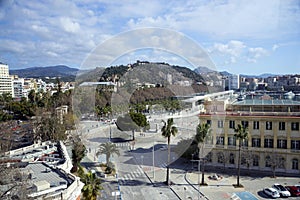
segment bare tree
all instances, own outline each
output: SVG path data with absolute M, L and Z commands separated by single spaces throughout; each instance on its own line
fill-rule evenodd
M 253 154 L 252 151 L 247 151 L 249 150 L 245 151 L 244 151 L 241 156 L 241 164 L 242 166 L 246 166 L 248 171 L 248 175 L 250 172 L 250 166 L 252 165 L 254 157 L 253 158 Z
M 278 154 L 273 152 L 273 153 L 270 154 L 266 156 L 266 167 L 270 167 L 272 171 L 273 175 L 273 176 L 271 177 L 276 178 L 276 169 L 280 168 L 284 168 L 285 162 L 285 161 L 284 157 Z
M 225 171 L 226 165 L 226 163 L 228 163 L 230 156 L 229 157 L 230 153 L 231 152 L 225 151 L 220 151 L 222 152 L 218 152 L 217 155 L 218 163 L 222 163 L 223 165 L 223 171 Z

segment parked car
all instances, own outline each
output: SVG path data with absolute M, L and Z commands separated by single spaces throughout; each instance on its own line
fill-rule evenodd
M 221 180 L 222 178 L 220 175 L 216 174 L 209 176 L 209 179 L 216 180 Z
M 273 198 L 279 198 L 280 196 L 279 192 L 275 189 L 273 188 L 264 188 L 263 191 L 265 194 Z
M 291 193 L 283 186 L 281 184 L 275 183 L 273 186 L 273 188 L 277 190 L 279 193 L 281 197 L 290 197 L 291 195 Z
M 168 149 L 167 145 L 163 145 L 165 146 L 160 147 L 160 151 L 161 149 L 163 151 Z
M 295 186 L 286 186 L 286 188 L 291 194 L 291 196 L 294 196 L 299 197 L 300 195 L 300 188 L 299 188 Z

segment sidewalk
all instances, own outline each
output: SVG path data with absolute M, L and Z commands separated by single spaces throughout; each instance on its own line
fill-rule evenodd
M 200 186 L 200 192 L 204 194 L 207 198 L 212 200 L 217 199 L 231 199 L 235 197 L 234 193 L 237 192 L 241 192 L 245 191 L 245 188 L 234 188 L 233 186 L 236 182 L 236 177 L 230 176 L 223 176 L 221 180 L 211 180 L 207 178 L 209 176 L 214 174 L 210 173 L 206 173 L 205 176 L 205 182 L 209 185 L 207 186 Z M 196 188 L 199 190 L 199 185 L 198 183 L 199 177 L 197 172 L 188 172 L 190 173 L 186 173 L 186 177 L 187 181 L 191 183 Z M 200 181 L 202 176 L 200 173 Z

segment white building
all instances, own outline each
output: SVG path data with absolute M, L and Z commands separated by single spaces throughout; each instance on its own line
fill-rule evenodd
M 24 90 L 24 79 L 22 78 L 15 77 L 12 82 L 13 82 L 13 98 L 20 99 L 23 97 L 27 97 Z
M 4 93 L 8 93 L 12 95 L 13 97 L 13 92 L 12 81 L 11 77 L 9 75 L 9 69 L 8 65 L 1 63 L 0 64 L 0 95 Z
M 240 79 L 239 75 L 231 74 L 233 75 L 229 75 L 224 77 L 223 76 L 222 85 L 225 91 L 226 90 L 236 90 L 240 88 Z

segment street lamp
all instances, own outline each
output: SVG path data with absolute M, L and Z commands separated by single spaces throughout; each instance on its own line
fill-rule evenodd
M 153 138 L 153 145 L 152 152 L 152 156 L 153 160 L 152 158 L 153 165 L 152 169 L 153 167 L 153 181 L 155 181 L 155 158 L 154 157 L 155 153 L 154 152 L 155 148 L 155 144 L 154 137 Z

